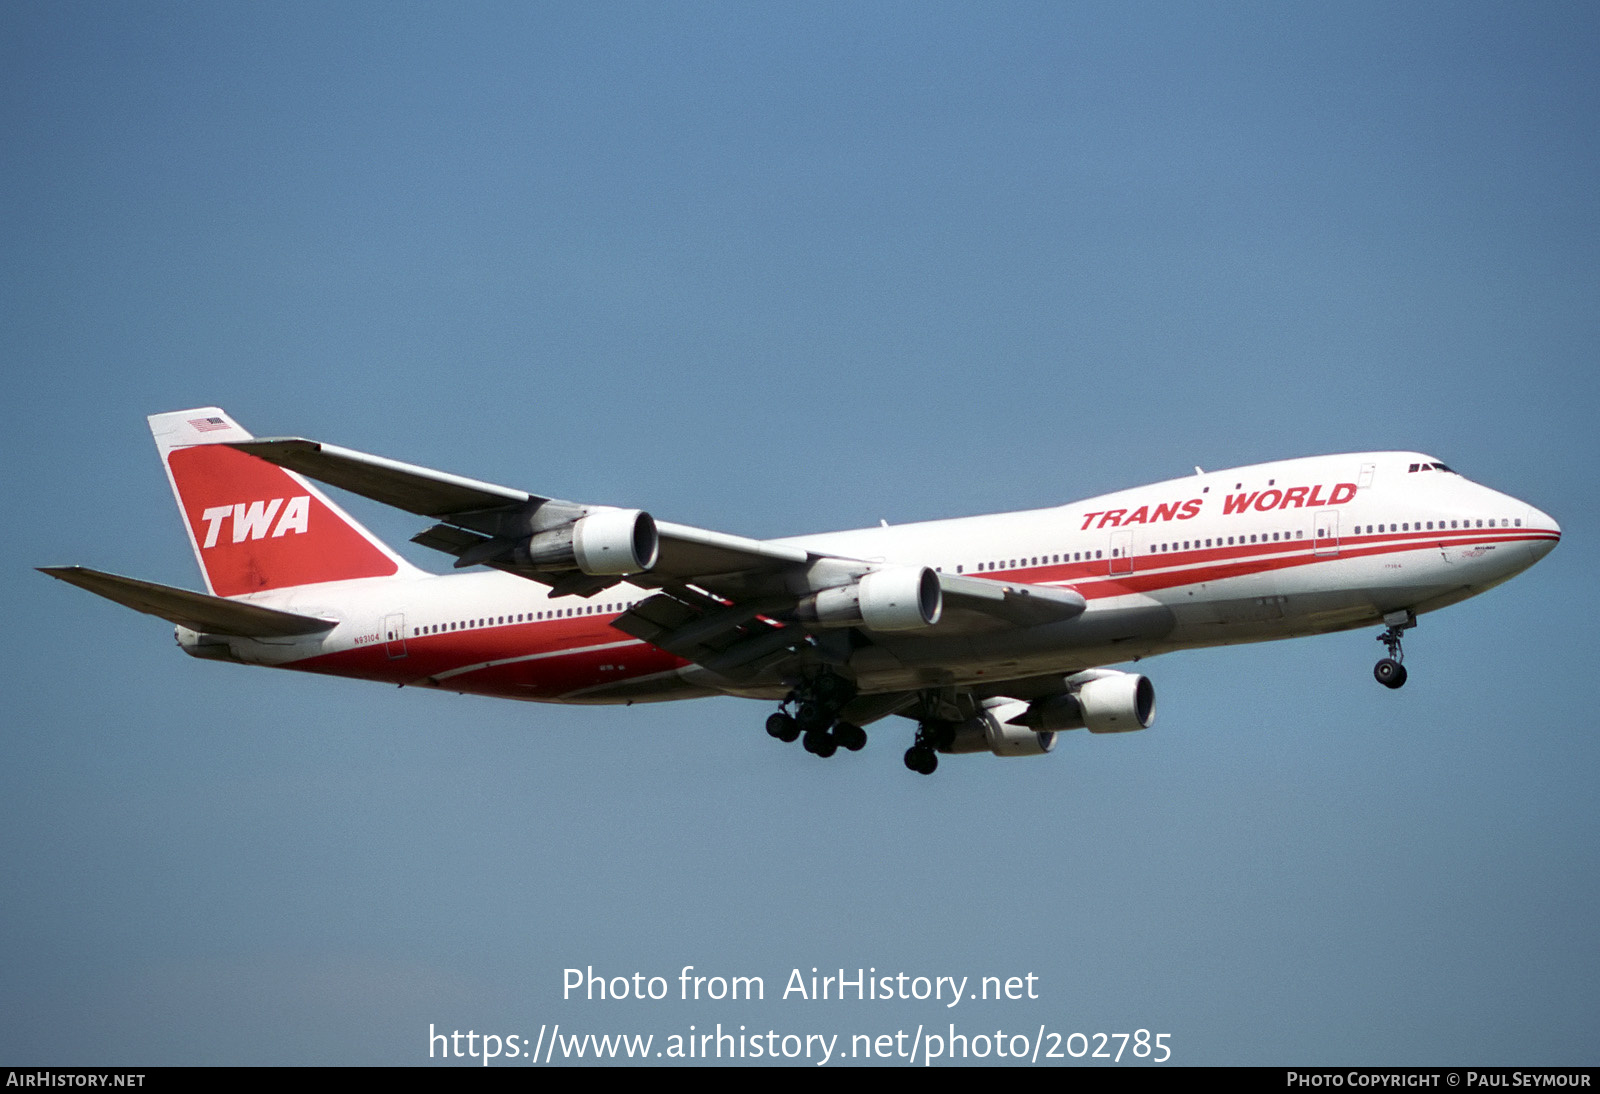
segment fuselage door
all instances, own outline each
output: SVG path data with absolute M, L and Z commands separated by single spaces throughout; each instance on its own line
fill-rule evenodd
M 1113 531 L 1110 537 L 1109 573 L 1114 575 L 1133 573 L 1132 531 Z
M 405 622 L 403 613 L 397 613 L 384 616 L 384 631 L 387 655 L 391 659 L 397 659 L 407 656 L 405 641 Z
M 1322 509 L 1315 516 L 1313 553 L 1318 556 L 1337 556 L 1339 552 L 1339 514 L 1337 510 Z

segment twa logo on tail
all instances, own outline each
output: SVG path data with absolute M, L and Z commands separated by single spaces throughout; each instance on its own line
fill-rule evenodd
M 308 494 L 288 499 L 280 498 L 270 500 L 211 507 L 203 510 L 202 519 L 206 525 L 206 534 L 202 547 L 208 549 L 217 545 L 222 525 L 232 518 L 232 543 L 241 543 L 249 539 L 263 539 L 271 526 L 271 538 L 279 538 L 291 532 L 303 534 L 307 532 L 311 499 Z M 273 520 L 286 499 L 289 503 L 273 528 Z
M 334 581 L 415 573 L 414 569 L 302 477 L 228 446 L 252 437 L 217 407 L 152 416 L 150 424 L 211 593 L 227 597 Z

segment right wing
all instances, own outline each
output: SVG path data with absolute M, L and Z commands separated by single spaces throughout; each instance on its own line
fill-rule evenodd
M 622 568 L 614 574 L 585 573 L 583 567 L 516 555 L 517 542 L 563 530 L 590 516 L 638 513 L 540 496 L 302 438 L 238 441 L 230 446 L 318 480 L 441 523 L 415 536 L 413 541 L 457 556 L 459 565 L 487 564 L 552 586 L 558 594 L 591 595 L 627 576 L 634 584 L 665 586 L 674 583 L 702 583 L 719 575 L 757 576 L 822 558 L 799 548 L 654 520 L 642 513 L 660 549 L 646 573 Z
M 622 581 L 659 591 L 614 621 L 616 628 L 729 678 L 748 678 L 794 655 L 815 629 L 857 627 L 869 640 L 875 631 L 914 631 L 939 637 L 1022 628 L 1069 619 L 1084 611 L 1085 599 L 1074 590 L 952 575 L 917 566 L 896 566 L 655 520 L 643 511 L 586 505 L 499 486 L 303 438 L 280 438 L 229 442 L 231 447 L 312 478 L 437 521 L 413 541 L 455 556 L 458 567 L 482 564 L 549 585 L 555 595 L 590 595 Z

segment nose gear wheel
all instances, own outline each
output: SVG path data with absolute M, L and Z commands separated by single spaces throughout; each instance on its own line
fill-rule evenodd
M 1375 679 L 1389 689 L 1397 689 L 1404 685 L 1408 675 L 1403 663 L 1402 633 L 1416 625 L 1415 615 L 1409 611 L 1385 616 L 1385 622 L 1389 624 L 1378 640 L 1384 644 L 1389 656 L 1378 661 L 1374 668 Z

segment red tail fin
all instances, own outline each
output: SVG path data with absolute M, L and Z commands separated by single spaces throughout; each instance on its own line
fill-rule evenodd
M 232 596 L 344 579 L 390 576 L 412 568 L 300 476 L 225 445 L 252 437 L 217 407 L 153 415 L 148 418 L 209 590 L 218 596 Z

